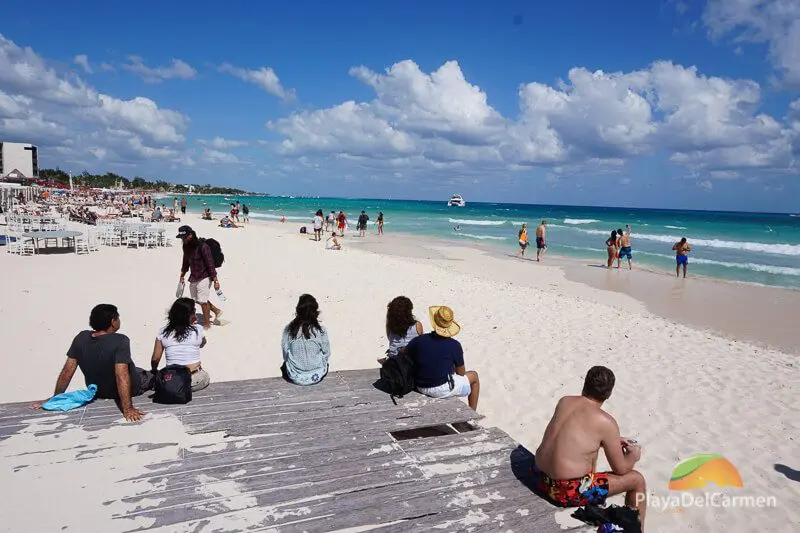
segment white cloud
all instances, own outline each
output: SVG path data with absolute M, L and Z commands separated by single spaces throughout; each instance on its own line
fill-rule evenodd
M 107 72 L 115 72 L 116 68 L 111 64 L 106 62 L 102 62 L 100 65 L 100 69 Z
M 703 76 L 694 68 L 661 61 L 638 71 L 609 73 L 572 68 L 567 79 L 552 86 L 538 82 L 523 84 L 519 90 L 520 113 L 516 118 L 504 117 L 489 104 L 488 97 L 480 88 L 468 82 L 456 62 L 448 62 L 428 75 L 412 61 L 401 61 L 380 74 L 363 67 L 352 68 L 349 73 L 375 90 L 375 98 L 367 102 L 348 101 L 330 108 L 296 112 L 287 117 L 267 123 L 267 127 L 283 136 L 277 151 L 288 156 L 332 157 L 372 169 L 457 169 L 461 172 L 493 170 L 518 170 L 540 165 L 557 165 L 567 173 L 612 172 L 630 158 L 666 151 L 673 162 L 707 170 L 733 170 L 737 168 L 799 168 L 792 154 L 792 143 L 800 134 L 769 115 L 757 112 L 762 100 L 760 87 L 755 81 Z
M 279 78 L 272 68 L 267 67 L 263 67 L 253 70 L 236 67 L 230 64 L 226 63 L 219 66 L 218 70 L 224 73 L 228 73 L 244 81 L 257 85 L 270 94 L 286 101 L 293 101 L 296 97 L 295 89 L 285 89 Z
M 122 69 L 139 74 L 146 83 L 158 83 L 164 80 L 171 79 L 182 79 L 186 80 L 195 78 L 197 75 L 197 71 L 187 63 L 179 59 L 172 59 L 170 66 L 160 67 L 148 67 L 140 56 L 132 55 L 128 57 L 129 63 L 122 64 Z
M 774 67 L 782 73 L 785 81 L 794 86 L 800 85 L 800 3 L 796 0 L 709 0 L 703 15 L 703 20 L 712 38 L 717 39 L 732 35 L 734 42 L 746 42 L 767 43 L 769 48 L 769 56 Z
M 237 164 L 244 162 L 232 154 L 213 149 L 205 148 L 203 152 L 203 157 L 205 161 L 216 164 L 218 163 Z
M 74 57 L 73 62 L 74 63 L 82 67 L 85 73 L 91 74 L 93 71 L 89 62 L 88 56 L 86 54 L 82 54 Z
M 249 144 L 247 141 L 233 140 L 225 139 L 221 137 L 216 137 L 210 140 L 202 139 L 197 140 L 198 144 L 220 150 L 247 146 Z
M 707 191 L 709 191 L 713 189 L 713 185 L 711 181 L 705 180 L 697 183 L 698 186 L 703 189 Z
M 142 97 L 123 100 L 97 91 L 73 73 L 60 74 L 30 48 L 20 46 L 0 35 L 0 134 L 24 141 L 38 143 L 41 147 L 42 164 L 46 164 L 44 157 L 47 151 L 56 152 L 73 161 L 98 161 L 125 164 L 177 157 L 183 148 L 188 118 L 179 112 L 161 108 L 152 100 Z

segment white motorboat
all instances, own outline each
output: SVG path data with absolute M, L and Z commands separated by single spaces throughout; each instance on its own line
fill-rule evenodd
M 466 203 L 462 197 L 462 196 L 458 194 L 454 194 L 448 202 L 447 206 L 452 207 L 465 207 Z

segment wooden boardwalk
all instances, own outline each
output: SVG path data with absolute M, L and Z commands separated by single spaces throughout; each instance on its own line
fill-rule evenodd
M 24 524 L 29 531 L 63 530 L 100 531 L 208 531 L 353 532 L 471 531 L 562 532 L 554 517 L 558 510 L 537 497 L 527 487 L 531 455 L 502 431 L 474 424 L 480 417 L 459 400 L 435 400 L 413 393 L 393 404 L 389 396 L 375 388 L 376 370 L 333 372 L 320 384 L 312 387 L 293 386 L 278 378 L 212 384 L 185 406 L 162 406 L 138 397 L 136 405 L 148 413 L 143 423 L 124 424 L 115 403 L 103 400 L 65 414 L 31 412 L 26 404 L 0 405 L 0 477 L 27 488 L 34 476 L 43 490 L 57 490 L 64 477 L 95 474 L 100 477 L 95 486 L 75 483 L 76 512 L 85 514 L 83 523 L 73 516 L 20 518 L 6 528 Z M 94 489 L 96 496 L 81 494 Z

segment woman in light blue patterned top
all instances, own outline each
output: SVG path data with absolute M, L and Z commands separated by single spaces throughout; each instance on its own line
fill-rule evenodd
M 318 318 L 320 313 L 318 303 L 312 295 L 304 294 L 299 299 L 296 309 L 296 316 L 283 331 L 282 340 L 283 365 L 281 368 L 284 378 L 298 385 L 312 385 L 321 381 L 328 372 L 328 363 L 330 355 L 330 345 L 327 330 L 319 324 Z

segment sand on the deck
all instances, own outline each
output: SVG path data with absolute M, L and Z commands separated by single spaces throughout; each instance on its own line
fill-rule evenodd
M 211 222 L 191 221 L 200 236 L 213 236 L 221 242 L 227 259 L 219 275 L 228 301 L 224 303 L 226 326 L 212 328 L 202 362 L 214 381 L 279 375 L 281 330 L 291 318 L 298 295 L 306 292 L 317 296 L 332 340 L 332 370 L 375 367 L 385 348 L 385 305 L 400 293 L 410 297 L 424 323 L 428 305 L 447 304 L 453 308 L 460 323 L 467 367 L 480 372 L 482 388 L 479 410 L 487 416 L 487 424 L 500 427 L 534 452 L 559 396 L 579 393 L 586 370 L 595 363 L 609 366 L 617 374 L 617 387 L 606 407 L 619 421 L 623 434 L 638 439 L 645 448 L 640 466 L 652 495 L 665 498 L 671 472 L 677 462 L 699 453 L 721 453 L 737 467 L 744 481 L 743 489 L 707 489 L 728 494 L 777 497 L 777 508 L 649 509 L 648 531 L 795 531 L 800 523 L 800 485 L 796 473 L 800 468 L 800 383 L 797 356 L 695 329 L 652 314 L 646 305 L 626 295 L 568 281 L 560 267 L 533 264 L 468 248 L 429 243 L 406 255 L 387 243 L 369 246 L 380 254 L 362 250 L 348 234 L 341 252 L 327 251 L 289 224 L 251 225 L 245 229 L 219 229 Z M 173 299 L 181 260 L 180 247 L 152 250 L 103 249 L 89 256 L 57 255 L 24 258 L 0 254 L 3 290 L 0 300 L 1 360 L 7 378 L 0 392 L 0 402 L 35 400 L 49 396 L 73 334 L 87 327 L 89 309 L 99 302 L 113 303 L 121 308 L 122 332 L 130 337 L 135 362 L 147 368 L 155 336 Z M 73 389 L 84 386 L 79 373 L 73 381 Z M 147 411 L 147 399 L 137 399 L 135 404 Z M 67 482 L 53 479 L 55 492 Z M 722 317 L 728 311 L 723 304 L 716 310 Z

